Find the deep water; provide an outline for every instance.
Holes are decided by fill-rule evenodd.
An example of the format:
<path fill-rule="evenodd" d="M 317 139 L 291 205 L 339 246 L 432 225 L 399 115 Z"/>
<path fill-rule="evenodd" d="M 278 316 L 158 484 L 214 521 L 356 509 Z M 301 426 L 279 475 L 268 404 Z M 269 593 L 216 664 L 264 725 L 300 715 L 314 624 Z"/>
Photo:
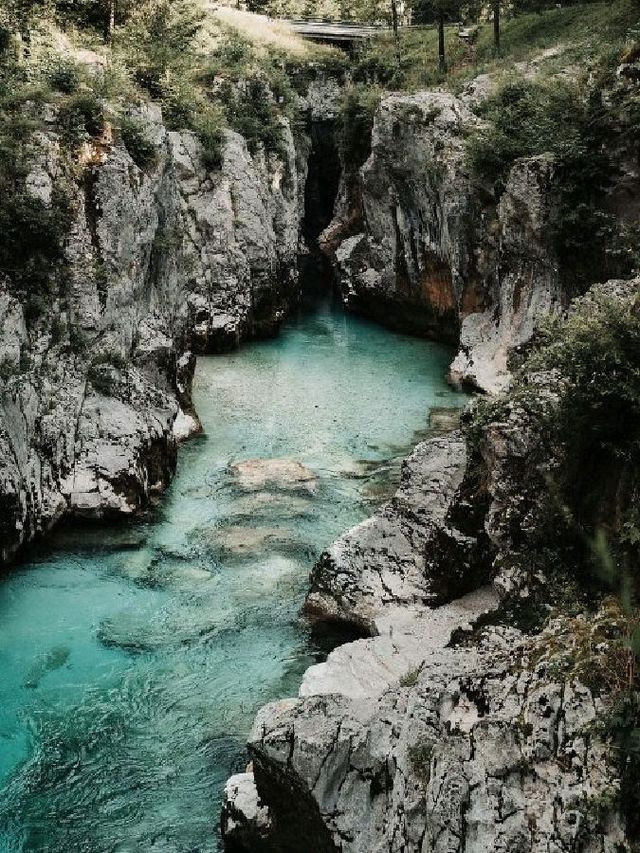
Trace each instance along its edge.
<path fill-rule="evenodd" d="M 438 345 L 393 334 L 323 304 L 288 326 L 277 340 L 252 344 L 231 355 L 199 359 L 194 396 L 206 433 L 182 448 L 177 478 L 152 520 L 117 528 L 79 527 L 63 529 L 49 545 L 0 579 L 0 851 L 55 851 L 59 853 L 211 852 L 219 848 L 217 825 L 224 780 L 247 761 L 243 745 L 256 709 L 266 701 L 296 693 L 303 669 L 323 655 L 333 638 L 311 636 L 298 617 L 311 566 L 325 544 L 365 516 L 389 489 L 398 470 L 394 462 L 426 429 L 431 409 L 459 406 L 465 399 L 445 385 L 444 376 L 451 353 Z M 228 466 L 242 460 L 278 458 L 299 461 L 317 475 L 317 481 L 242 484 Z"/>

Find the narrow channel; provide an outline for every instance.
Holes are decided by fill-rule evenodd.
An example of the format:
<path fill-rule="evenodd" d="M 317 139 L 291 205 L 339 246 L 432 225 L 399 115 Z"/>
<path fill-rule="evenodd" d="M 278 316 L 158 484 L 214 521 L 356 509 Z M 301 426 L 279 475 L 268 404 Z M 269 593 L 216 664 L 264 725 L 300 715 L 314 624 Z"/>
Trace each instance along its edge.
<path fill-rule="evenodd" d="M 317 637 L 298 619 L 310 568 L 324 547 L 383 500 L 398 470 L 395 463 L 426 430 L 431 411 L 459 407 L 465 399 L 443 380 L 452 353 L 439 345 L 394 334 L 341 311 L 326 296 L 309 304 L 277 339 L 251 344 L 232 354 L 199 359 L 194 392 L 205 434 L 182 447 L 177 478 L 152 519 L 123 527 L 68 527 L 0 581 L 0 851 L 209 853 L 220 849 L 217 826 L 224 781 L 246 762 L 244 743 L 257 708 L 270 700 L 296 694 L 303 670 L 324 655 L 334 638 Z"/>

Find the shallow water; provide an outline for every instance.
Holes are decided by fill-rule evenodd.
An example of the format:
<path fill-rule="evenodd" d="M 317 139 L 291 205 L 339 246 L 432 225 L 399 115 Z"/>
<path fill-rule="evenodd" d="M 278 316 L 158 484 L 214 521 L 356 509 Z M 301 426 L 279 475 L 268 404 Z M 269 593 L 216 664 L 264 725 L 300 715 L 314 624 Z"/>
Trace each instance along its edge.
<path fill-rule="evenodd" d="M 431 409 L 461 406 L 465 398 L 447 387 L 443 378 L 451 354 L 445 347 L 399 336 L 324 305 L 292 322 L 277 340 L 249 345 L 232 355 L 199 359 L 194 398 L 207 434 L 182 448 L 177 478 L 152 521 L 111 529 L 82 527 L 62 530 L 50 546 L 0 580 L 0 851 L 116 852 L 218 851 L 217 823 L 224 780 L 246 762 L 244 743 L 256 709 L 269 700 L 295 694 L 304 669 L 326 652 L 325 642 L 311 636 L 298 618 L 310 568 L 324 546 L 367 514 L 389 488 L 397 471 L 396 460 L 426 427 Z M 228 466 L 245 460 L 280 458 L 301 462 L 318 478 L 287 480 L 302 471 L 287 465 L 270 480 L 253 468 L 254 482 L 243 482 Z"/>

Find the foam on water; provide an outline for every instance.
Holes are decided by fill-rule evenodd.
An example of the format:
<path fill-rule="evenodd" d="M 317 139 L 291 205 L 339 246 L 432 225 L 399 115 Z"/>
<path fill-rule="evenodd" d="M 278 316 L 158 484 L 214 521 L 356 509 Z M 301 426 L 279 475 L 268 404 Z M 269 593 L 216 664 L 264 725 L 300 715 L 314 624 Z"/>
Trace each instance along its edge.
<path fill-rule="evenodd" d="M 450 353 L 441 346 L 393 334 L 326 306 L 288 326 L 277 340 L 252 344 L 231 355 L 199 359 L 194 398 L 207 434 L 182 448 L 178 474 L 154 521 L 114 529 L 81 527 L 63 530 L 48 548 L 0 579 L 0 851 L 128 852 L 147 851 L 209 853 L 218 849 L 217 825 L 223 781 L 245 763 L 244 742 L 257 708 L 265 702 L 296 693 L 303 670 L 323 652 L 297 619 L 310 568 L 324 545 L 365 516 L 384 491 L 394 467 L 386 464 L 409 447 L 434 407 L 458 407 L 465 399 L 443 382 Z M 317 482 L 287 482 L 276 477 L 252 489 L 244 488 L 228 466 L 252 459 L 283 459 L 299 461 L 317 475 Z"/>

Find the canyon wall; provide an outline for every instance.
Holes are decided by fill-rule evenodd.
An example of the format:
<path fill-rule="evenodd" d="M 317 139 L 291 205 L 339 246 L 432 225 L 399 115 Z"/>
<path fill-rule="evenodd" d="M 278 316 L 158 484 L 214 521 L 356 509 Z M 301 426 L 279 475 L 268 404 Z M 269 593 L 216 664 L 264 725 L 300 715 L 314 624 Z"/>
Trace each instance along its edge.
<path fill-rule="evenodd" d="M 142 170 L 108 127 L 101 138 L 86 142 L 71 160 L 63 154 L 55 112 L 47 106 L 47 130 L 36 137 L 26 191 L 49 205 L 61 186 L 71 198 L 72 222 L 65 243 L 64 275 L 56 283 L 56 291 L 28 317 L 29 299 L 12 296 L 11 282 L 0 282 L 0 559 L 8 560 L 22 544 L 45 532 L 62 516 L 99 518 L 134 514 L 167 485 L 175 469 L 177 440 L 198 428 L 189 400 L 195 353 L 223 351 L 250 337 L 273 334 L 298 296 L 297 269 L 301 210 L 304 203 L 306 160 L 296 149 L 288 121 L 281 122 L 283 156 L 251 155 L 242 136 L 225 131 L 220 171 L 211 171 L 204 166 L 201 145 L 191 132 L 168 132 L 159 109 L 151 104 L 132 113 L 154 145 L 153 162 Z"/>
<path fill-rule="evenodd" d="M 400 487 L 393 499 L 327 549 L 313 571 L 305 609 L 309 619 L 347 623 L 367 636 L 333 650 L 326 662 L 307 669 L 297 698 L 275 702 L 259 711 L 249 740 L 250 768 L 228 781 L 223 826 L 229 850 L 292 853 L 303 836 L 314 853 L 414 852 L 419 853 L 484 853 L 490 849 L 507 853 L 618 853 L 633 849 L 621 805 L 620 762 L 604 727 L 612 684 L 625 685 L 624 610 L 608 599 L 595 608 L 591 596 L 545 563 L 541 550 L 554 544 L 540 539 L 549 472 L 561 467 L 560 449 L 550 453 L 544 425 L 557 409 L 565 381 L 558 370 L 531 374 L 527 381 L 536 402 L 517 393 L 475 432 L 467 427 L 421 443 L 404 463 Z M 580 303 L 583 316 L 597 315 L 602 305 L 614 305 L 624 316 L 637 309 L 640 279 L 596 285 Z M 580 585 L 588 585 L 585 566 L 579 567 Z M 614 676 L 620 652 L 621 672 Z"/>
<path fill-rule="evenodd" d="M 554 157 L 547 154 L 515 160 L 506 179 L 504 190 L 496 194 L 494 187 L 471 171 L 466 151 L 467 138 L 485 126 L 481 106 L 500 87 L 500 75 L 481 75 L 456 94 L 443 89 L 384 97 L 374 117 L 370 156 L 355 175 L 345 171 L 335 218 L 320 239 L 333 264 L 346 306 L 394 328 L 448 342 L 460 348 L 451 368 L 451 380 L 491 393 L 508 386 L 510 354 L 530 339 L 541 318 L 563 312 L 577 289 L 569 271 L 563 268 L 554 238 L 559 216 L 560 197 Z M 640 194 L 637 143 L 609 152 L 619 168 L 608 194 L 608 206 L 620 228 L 639 227 L 637 207 L 628 200 Z M 536 77 L 536 66 L 517 68 L 529 79 Z M 593 268 L 592 283 L 603 273 Z"/>

